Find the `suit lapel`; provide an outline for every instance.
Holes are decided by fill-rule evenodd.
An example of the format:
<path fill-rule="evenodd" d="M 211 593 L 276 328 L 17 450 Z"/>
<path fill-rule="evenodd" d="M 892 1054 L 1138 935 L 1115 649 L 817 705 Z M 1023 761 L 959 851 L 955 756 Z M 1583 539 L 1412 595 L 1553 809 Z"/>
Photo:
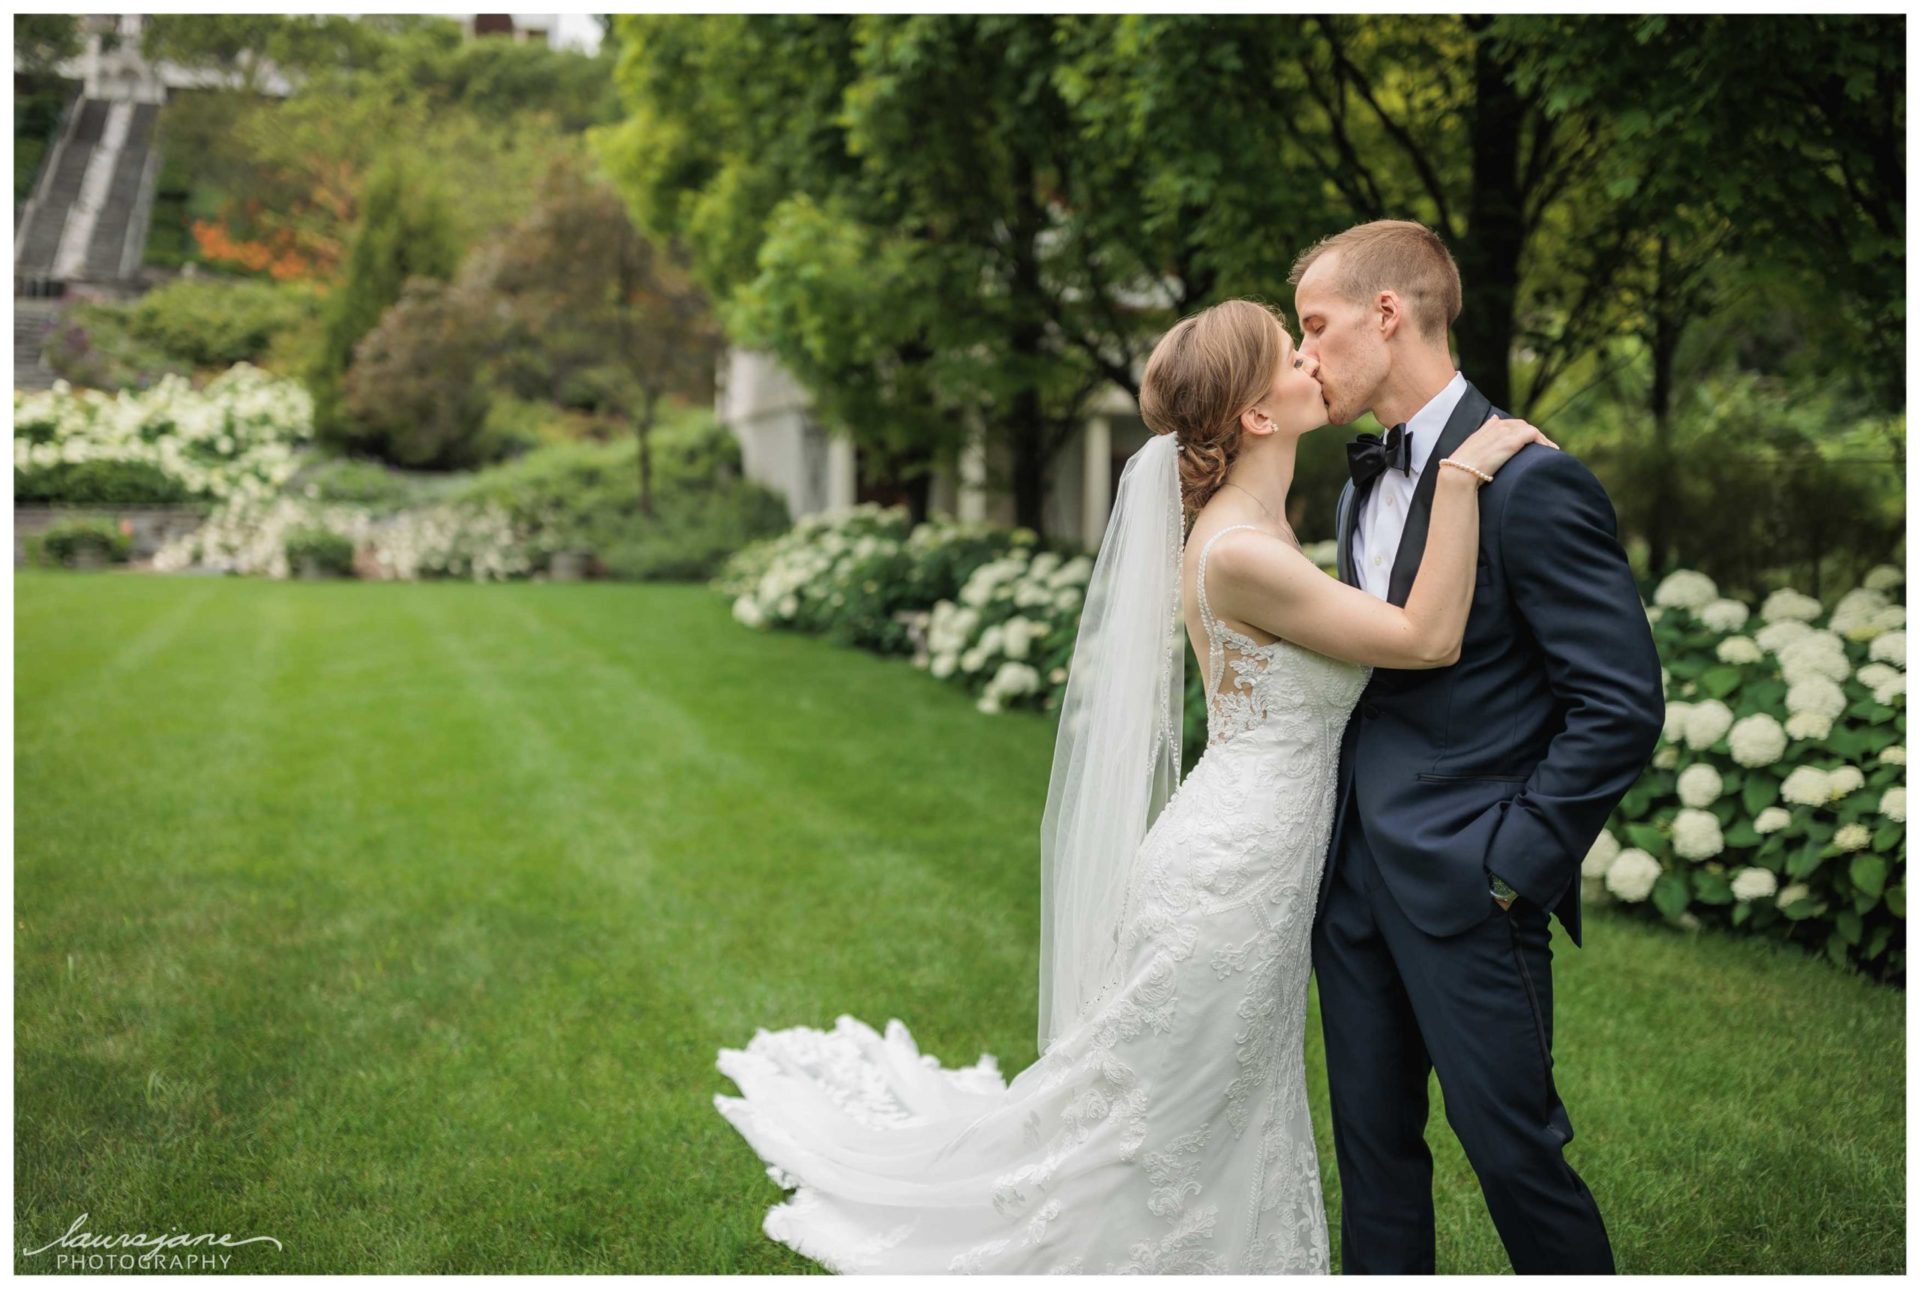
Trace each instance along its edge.
<path fill-rule="evenodd" d="M 1340 581 L 1352 585 L 1358 585 L 1354 572 L 1352 544 L 1358 502 L 1354 486 L 1350 478 L 1345 484 L 1338 500 L 1336 514 L 1337 570 Z"/>
<path fill-rule="evenodd" d="M 1387 598 L 1390 603 L 1404 607 L 1425 548 L 1431 508 L 1440 461 L 1472 434 L 1487 418 L 1492 409 L 1490 402 L 1469 382 L 1426 461 L 1411 501 L 1392 570 Z"/>

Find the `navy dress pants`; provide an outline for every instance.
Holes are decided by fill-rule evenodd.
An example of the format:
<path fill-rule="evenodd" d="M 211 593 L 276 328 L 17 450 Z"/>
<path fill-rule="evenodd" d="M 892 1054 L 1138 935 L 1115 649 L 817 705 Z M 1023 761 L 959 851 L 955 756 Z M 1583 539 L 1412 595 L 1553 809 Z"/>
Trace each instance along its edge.
<path fill-rule="evenodd" d="M 1342 1204 L 1340 1236 L 1344 1274 L 1436 1272 L 1431 1154 L 1425 1142 L 1430 1070 L 1437 1072 L 1447 1118 L 1479 1180 L 1490 1214 L 1516 1273 L 1611 1274 L 1616 1268 L 1596 1200 L 1561 1153 L 1575 1133 L 1553 1082 L 1550 913 L 1517 896 L 1507 911 L 1488 893 L 1486 918 L 1467 932 L 1443 938 L 1430 937 L 1406 920 L 1376 868 L 1357 814 L 1349 810 L 1338 855 L 1323 880 L 1333 884 L 1313 934 L 1313 961 L 1320 1004 Z"/>

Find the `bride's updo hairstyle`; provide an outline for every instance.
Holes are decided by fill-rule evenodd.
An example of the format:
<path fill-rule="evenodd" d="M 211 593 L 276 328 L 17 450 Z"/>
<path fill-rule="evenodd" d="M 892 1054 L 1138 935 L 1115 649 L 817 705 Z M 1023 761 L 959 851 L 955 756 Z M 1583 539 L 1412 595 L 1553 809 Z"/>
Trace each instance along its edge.
<path fill-rule="evenodd" d="M 1179 468 L 1183 505 L 1188 524 L 1223 483 L 1241 445 L 1240 414 L 1268 395 L 1288 342 L 1282 316 L 1274 308 L 1249 298 L 1224 301 L 1180 320 L 1158 341 L 1144 369 L 1139 400 L 1142 417 L 1153 434 L 1172 434 L 1180 447 Z"/>

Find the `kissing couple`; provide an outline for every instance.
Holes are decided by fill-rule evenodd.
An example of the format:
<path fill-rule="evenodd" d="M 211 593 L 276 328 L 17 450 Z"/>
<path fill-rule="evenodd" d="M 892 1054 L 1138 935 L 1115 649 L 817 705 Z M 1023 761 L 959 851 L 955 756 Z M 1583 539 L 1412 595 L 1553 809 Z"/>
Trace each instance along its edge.
<path fill-rule="evenodd" d="M 1580 861 L 1653 752 L 1664 722 L 1660 663 L 1606 493 L 1590 469 L 1530 425 L 1493 408 L 1449 357 L 1462 291 L 1453 257 L 1435 233 L 1412 221 L 1375 221 L 1323 239 L 1294 264 L 1299 343 L 1269 306 L 1233 299 L 1182 319 L 1160 339 L 1144 370 L 1139 405 L 1153 437 L 1128 460 L 1089 583 L 1063 701 L 1041 836 L 1040 1058 L 1007 1083 L 990 1057 L 953 1070 L 920 1053 L 903 1023 L 762 1030 L 717 1062 L 743 1093 L 714 1101 L 792 1195 L 766 1213 L 765 1233 L 835 1272 L 1328 1273 L 1332 1258 L 1304 1068 L 1308 981 L 1316 975 L 1341 1203 L 1343 1273 L 1434 1273 L 1433 1163 L 1424 1139 L 1431 1071 L 1516 1273 L 1613 1273 L 1614 1261 L 1597 1202 L 1562 1153 L 1574 1130 L 1553 1083 L 1550 913 L 1580 945 Z M 1370 412 L 1390 430 L 1348 444 L 1350 478 L 1337 503 L 1338 577 L 1309 561 L 1284 516 L 1300 438 Z M 1208 745 L 1190 774 L 1179 775 L 1187 643 L 1204 667 Z"/>

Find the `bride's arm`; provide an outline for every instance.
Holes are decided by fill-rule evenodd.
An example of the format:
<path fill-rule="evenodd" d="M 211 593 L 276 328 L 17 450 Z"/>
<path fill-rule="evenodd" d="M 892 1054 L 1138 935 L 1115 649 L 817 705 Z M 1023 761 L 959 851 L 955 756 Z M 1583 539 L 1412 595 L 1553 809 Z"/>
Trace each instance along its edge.
<path fill-rule="evenodd" d="M 1442 468 L 1438 478 L 1423 557 L 1403 609 L 1328 575 L 1291 544 L 1267 534 L 1245 531 L 1229 534 L 1208 553 L 1209 601 L 1214 610 L 1315 651 L 1364 665 L 1402 669 L 1436 668 L 1457 662 L 1470 605 L 1478 540 L 1478 479 L 1462 470 Z"/>
<path fill-rule="evenodd" d="M 1471 599 L 1478 540 L 1478 477 L 1433 461 L 1427 467 L 1438 471 L 1423 557 L 1403 608 L 1325 574 L 1292 545 L 1264 533 L 1234 533 L 1210 552 L 1209 571 L 1218 575 L 1207 596 L 1215 610 L 1321 653 L 1365 665 L 1401 669 L 1430 669 L 1457 662 Z M 1524 420 L 1502 419 L 1484 424 L 1452 453 L 1452 457 L 1491 475 L 1529 441 L 1558 447 Z"/>

